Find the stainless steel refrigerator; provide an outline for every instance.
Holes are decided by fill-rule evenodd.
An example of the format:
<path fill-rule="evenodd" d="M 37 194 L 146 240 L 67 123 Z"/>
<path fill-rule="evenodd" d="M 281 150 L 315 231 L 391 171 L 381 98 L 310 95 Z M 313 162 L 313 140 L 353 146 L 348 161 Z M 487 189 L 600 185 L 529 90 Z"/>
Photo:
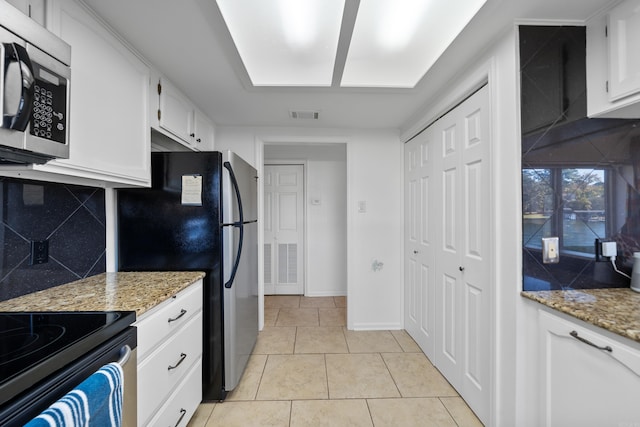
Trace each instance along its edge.
<path fill-rule="evenodd" d="M 118 203 L 118 263 L 120 271 L 204 271 L 203 340 L 203 400 L 223 400 L 228 392 L 237 385 L 257 339 L 258 325 L 257 171 L 233 152 L 184 152 L 152 153 L 152 187 L 147 189 L 121 189 L 117 191 Z"/>

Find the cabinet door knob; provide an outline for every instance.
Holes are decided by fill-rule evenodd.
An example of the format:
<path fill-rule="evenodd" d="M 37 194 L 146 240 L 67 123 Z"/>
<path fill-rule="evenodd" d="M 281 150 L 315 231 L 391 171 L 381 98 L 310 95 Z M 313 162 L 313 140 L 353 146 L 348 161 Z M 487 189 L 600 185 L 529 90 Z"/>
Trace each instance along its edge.
<path fill-rule="evenodd" d="M 413 253 L 417 255 L 418 253 L 419 255 L 419 251 L 418 250 L 414 250 Z"/>
<path fill-rule="evenodd" d="M 194 133 L 190 133 L 189 136 L 191 137 L 195 137 L 195 134 Z"/>
<path fill-rule="evenodd" d="M 459 271 L 463 272 L 465 268 L 463 266 L 459 266 Z"/>

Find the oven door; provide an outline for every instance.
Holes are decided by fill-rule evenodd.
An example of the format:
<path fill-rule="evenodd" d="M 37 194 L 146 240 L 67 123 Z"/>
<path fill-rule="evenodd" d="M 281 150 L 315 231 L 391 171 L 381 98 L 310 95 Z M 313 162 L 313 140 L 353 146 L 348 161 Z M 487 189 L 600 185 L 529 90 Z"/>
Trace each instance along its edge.
<path fill-rule="evenodd" d="M 55 402 L 103 366 L 112 362 L 119 361 L 123 364 L 124 380 L 123 413 L 123 427 L 135 427 L 137 418 L 137 360 L 136 356 L 137 338 L 135 327 L 129 327 L 118 335 L 41 381 L 25 392 L 10 401 L 0 409 L 0 425 L 8 427 L 20 427 L 37 416 Z M 124 360 L 120 360 L 127 352 L 129 356 Z"/>

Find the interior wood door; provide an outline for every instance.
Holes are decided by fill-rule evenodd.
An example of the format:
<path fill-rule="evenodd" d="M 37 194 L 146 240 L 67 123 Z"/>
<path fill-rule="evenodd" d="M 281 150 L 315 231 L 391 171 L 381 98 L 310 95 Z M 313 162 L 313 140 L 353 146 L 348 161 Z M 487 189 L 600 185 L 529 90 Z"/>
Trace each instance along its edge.
<path fill-rule="evenodd" d="M 405 146 L 405 199 L 408 204 L 405 215 L 405 328 L 429 358 L 434 361 L 435 351 L 435 321 L 434 252 L 433 231 L 429 224 L 430 214 L 434 207 L 430 203 L 433 181 L 431 175 L 434 170 L 432 148 L 432 132 L 428 131 L 417 136 Z"/>
<path fill-rule="evenodd" d="M 491 186 L 489 160 L 490 148 L 488 90 L 485 86 L 440 120 L 435 127 L 438 139 L 435 149 L 439 167 L 436 185 L 439 190 L 439 208 L 435 217 L 435 229 L 439 232 L 436 259 L 436 322 L 438 326 L 435 364 L 472 408 L 481 420 L 487 423 L 490 407 L 490 296 L 491 292 L 490 285 L 490 208 Z"/>
<path fill-rule="evenodd" d="M 264 274 L 265 294 L 281 294 L 299 295 L 304 294 L 304 260 L 303 256 L 304 244 L 304 174 L 303 165 L 265 165 L 264 170 Z"/>

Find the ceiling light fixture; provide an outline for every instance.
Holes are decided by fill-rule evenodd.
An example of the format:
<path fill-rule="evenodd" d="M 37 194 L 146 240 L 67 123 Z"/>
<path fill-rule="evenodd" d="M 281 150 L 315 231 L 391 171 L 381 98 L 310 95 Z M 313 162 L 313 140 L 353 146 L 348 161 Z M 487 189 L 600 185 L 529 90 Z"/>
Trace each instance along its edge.
<path fill-rule="evenodd" d="M 278 0 L 278 6 L 280 11 L 282 26 L 286 40 L 291 47 L 304 49 L 311 47 L 319 35 L 317 27 L 317 23 L 314 18 L 317 12 L 316 7 L 318 6 L 317 2 L 306 2 L 298 0 Z"/>
<path fill-rule="evenodd" d="M 413 88 L 488 0 L 215 0 L 231 35 L 253 86 L 344 87 Z"/>
<path fill-rule="evenodd" d="M 372 87 L 413 88 L 484 4 L 485 0 L 400 0 L 367 0 L 360 3 L 341 83 L 341 87 Z"/>
<path fill-rule="evenodd" d="M 331 86 L 342 17 L 345 0 L 215 0 L 224 19 L 252 83 L 255 86 Z"/>

